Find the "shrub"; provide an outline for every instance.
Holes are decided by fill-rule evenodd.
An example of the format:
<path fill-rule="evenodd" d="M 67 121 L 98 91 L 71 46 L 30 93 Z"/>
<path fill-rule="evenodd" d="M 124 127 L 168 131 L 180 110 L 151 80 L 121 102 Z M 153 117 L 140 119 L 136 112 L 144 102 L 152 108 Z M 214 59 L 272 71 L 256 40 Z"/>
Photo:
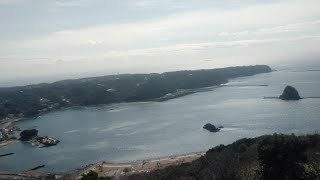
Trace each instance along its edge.
<path fill-rule="evenodd" d="M 98 174 L 95 172 L 90 170 L 88 174 L 86 174 L 82 175 L 82 176 L 81 180 L 110 180 L 113 178 L 107 177 L 98 177 Z"/>
<path fill-rule="evenodd" d="M 306 163 L 307 159 L 305 152 L 308 147 L 310 143 L 306 137 L 298 137 L 294 135 L 280 135 L 276 134 L 265 138 L 258 144 L 258 157 L 260 161 L 261 166 L 258 172 L 259 176 L 263 179 L 267 180 L 282 179 L 301 179 L 301 178 L 305 172 L 305 168 L 301 164 Z"/>

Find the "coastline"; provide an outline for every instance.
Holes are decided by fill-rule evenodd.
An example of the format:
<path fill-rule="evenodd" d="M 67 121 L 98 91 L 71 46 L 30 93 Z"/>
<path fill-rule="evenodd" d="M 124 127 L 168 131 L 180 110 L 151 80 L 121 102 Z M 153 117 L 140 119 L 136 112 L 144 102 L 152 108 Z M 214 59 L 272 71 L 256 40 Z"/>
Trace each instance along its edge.
<path fill-rule="evenodd" d="M 148 172 L 155 170 L 162 169 L 166 167 L 176 165 L 180 165 L 184 163 L 189 163 L 198 159 L 204 155 L 206 151 L 196 152 L 184 154 L 166 156 L 162 157 L 136 161 L 127 163 L 109 163 L 105 161 L 100 161 L 96 163 L 87 165 L 85 167 L 70 171 L 63 177 L 66 179 L 80 179 L 82 174 L 86 174 L 90 171 L 96 172 L 100 176 L 108 177 L 112 177 L 115 179 L 119 179 L 124 176 Z"/>
<path fill-rule="evenodd" d="M 7 141 L 2 141 L 0 144 L 0 148 L 5 146 L 13 144 L 17 142 L 17 140 L 5 140 Z"/>
<path fill-rule="evenodd" d="M 30 114 L 30 116 L 35 116 L 61 109 L 71 108 L 75 106 L 98 105 L 103 105 L 112 103 L 129 102 L 152 101 L 163 101 L 202 91 L 208 87 L 213 86 L 219 86 L 225 84 L 231 79 L 242 77 L 254 76 L 254 75 L 272 72 L 272 69 L 266 65 L 253 65 L 249 66 L 241 66 L 220 68 L 182 71 L 165 72 L 161 74 L 154 73 L 146 74 L 130 74 L 130 79 L 137 84 L 129 87 L 137 90 L 135 91 L 141 90 L 141 94 L 144 90 L 137 85 L 144 84 L 149 81 L 149 77 L 156 76 L 161 79 L 164 77 L 169 78 L 170 82 L 165 79 L 161 80 L 161 83 L 164 83 L 168 86 L 170 86 L 170 90 L 164 91 L 168 94 L 158 93 L 154 94 L 151 96 L 145 96 L 138 93 L 128 94 L 126 93 L 117 95 L 117 98 L 106 99 L 99 101 L 93 99 L 91 103 L 90 98 L 86 100 L 78 97 L 68 97 L 67 100 L 64 96 L 58 97 L 54 100 L 44 98 L 52 95 L 45 90 L 49 89 L 58 83 L 66 83 L 66 87 L 58 89 L 55 95 L 62 94 L 68 94 L 68 92 L 63 92 L 72 89 L 73 84 L 68 81 L 80 83 L 83 90 L 85 90 L 85 84 L 87 80 L 93 80 L 99 82 L 100 78 L 105 78 L 108 80 L 117 80 L 126 74 L 83 78 L 70 80 L 63 80 L 48 84 L 45 86 L 41 86 L 44 84 L 37 84 L 22 86 L 10 87 L 10 88 L 23 93 L 24 88 L 31 88 L 31 93 L 35 96 L 35 99 L 28 101 L 27 105 L 33 106 L 31 102 L 38 104 L 32 110 L 25 107 L 16 108 L 18 107 L 5 108 L 7 113 L 1 114 L 2 121 L 6 121 L 7 118 L 13 118 L 22 117 L 26 114 Z M 209 77 L 212 73 L 224 77 L 222 78 L 214 79 L 209 82 L 202 76 Z M 183 85 L 175 85 L 170 81 L 181 81 L 177 79 L 177 77 L 185 76 L 187 78 L 183 78 Z M 96 93 L 100 92 L 99 88 L 106 86 L 108 84 L 101 84 L 97 83 L 91 87 L 97 91 Z M 203 83 L 193 85 L 189 80 L 193 79 L 195 77 Z M 20 93 L 18 96 L 13 96 L 11 100 L 7 99 L 8 101 L 19 102 L 15 100 L 24 95 Z M 42 89 L 40 94 L 32 91 L 34 87 Z M 116 90 L 112 89 L 106 89 L 107 92 L 112 93 Z M 233 74 L 227 73 L 231 70 L 236 72 Z M 13 111 L 17 112 L 13 114 L 8 113 Z M 121 82 L 115 81 L 117 84 L 121 84 L 122 80 Z M 193 71 L 198 76 L 193 76 Z M 122 90 L 117 89 L 117 91 L 122 92 Z M 36 101 L 38 97 L 39 102 Z"/>
<path fill-rule="evenodd" d="M 25 118 L 9 118 L 9 119 L 1 121 L 0 122 L 0 128 L 8 128 L 15 122 L 17 122 L 22 120 Z"/>
<path fill-rule="evenodd" d="M 92 164 L 90 164 L 85 167 L 78 169 L 74 170 L 74 173 L 79 176 L 76 177 L 81 177 L 81 174 L 87 173 L 91 170 L 96 170 L 99 175 L 116 176 L 128 175 L 131 173 L 139 173 L 150 172 L 148 171 L 164 168 L 171 165 L 178 165 L 182 163 L 191 162 L 201 157 L 201 154 L 197 153 L 190 153 L 188 154 L 183 154 L 158 158 L 143 160 L 127 163 L 109 163 L 102 161 Z M 217 88 L 223 87 L 229 85 L 222 84 L 212 86 L 194 89 L 190 90 L 193 92 L 187 92 L 186 94 L 182 94 L 173 98 L 167 99 L 163 101 L 165 101 L 189 95 L 190 94 L 201 92 L 211 91 Z M 15 123 L 26 118 L 11 118 L 4 121 L 0 123 L 0 128 L 8 128 Z M 40 113 L 39 115 L 50 113 L 54 111 L 64 110 L 77 107 L 87 107 L 85 106 L 72 106 L 68 107 L 64 107 L 60 109 L 55 109 L 51 111 L 45 112 Z M 7 145 L 17 142 L 17 140 L 7 140 L 9 141 L 4 141 L 0 144 L 0 148 Z M 44 174 L 33 171 L 29 171 L 25 174 L 34 173 L 40 176 L 44 176 Z M 131 170 L 128 172 L 124 172 L 127 167 Z M 102 105 L 119 104 L 117 103 L 111 103 L 109 104 L 100 104 Z M 102 167 L 101 172 L 98 168 Z M 201 151 L 202 155 L 205 153 Z M 130 102 L 123 102 L 126 103 L 132 103 Z M 148 101 L 152 103 L 152 100 Z M 248 86 L 253 86 L 252 84 Z M 261 84 L 257 86 L 262 86 Z"/>
<path fill-rule="evenodd" d="M 226 82 L 221 83 L 210 86 L 191 89 L 179 89 L 178 88 L 176 92 L 168 93 L 173 95 L 168 97 L 167 96 L 167 95 L 145 101 L 133 101 L 113 102 L 105 104 L 99 104 L 84 106 L 80 105 L 68 106 L 60 107 L 55 109 L 51 109 L 47 111 L 43 112 L 41 112 L 38 114 L 31 117 L 37 117 L 45 114 L 50 113 L 55 111 L 66 110 L 78 107 L 99 106 L 109 105 L 121 103 L 131 103 L 136 102 L 134 103 L 145 102 L 161 102 L 186 96 L 192 94 L 196 93 L 212 91 L 217 88 L 225 87 L 229 86 L 250 87 L 254 86 L 261 87 L 265 87 L 269 86 L 264 84 L 248 85 L 228 85 L 230 79 L 235 79 L 244 77 L 253 76 L 260 74 L 268 73 L 272 73 L 274 71 L 269 71 L 271 72 L 264 72 L 251 75 L 249 75 L 237 77 L 227 79 Z M 0 128 L 9 128 L 12 124 L 13 123 L 28 118 L 23 116 L 19 117 L 15 116 L 17 117 L 12 117 L 10 118 L 8 117 L 4 119 L 0 119 Z M 310 98 L 320 98 L 320 97 L 307 97 Z"/>
<path fill-rule="evenodd" d="M 0 129 L 6 129 L 11 128 L 12 124 L 19 121 L 23 120 L 25 118 L 10 118 L 5 120 L 1 122 L 0 123 Z M 0 141 L 0 148 L 5 146 L 13 144 L 14 143 L 18 141 L 15 139 L 8 139 L 6 140 Z"/>

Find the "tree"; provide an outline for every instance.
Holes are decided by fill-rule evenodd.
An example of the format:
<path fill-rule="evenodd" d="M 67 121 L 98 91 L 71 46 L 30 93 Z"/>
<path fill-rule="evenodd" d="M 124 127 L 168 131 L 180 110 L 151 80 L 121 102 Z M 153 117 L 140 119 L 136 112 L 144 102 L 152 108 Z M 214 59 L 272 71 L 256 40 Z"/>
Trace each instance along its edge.
<path fill-rule="evenodd" d="M 81 180 L 110 180 L 113 178 L 107 177 L 98 177 L 98 174 L 95 172 L 91 170 L 90 170 L 88 174 L 86 174 L 82 175 L 82 176 Z"/>
<path fill-rule="evenodd" d="M 305 164 L 307 161 L 307 157 L 305 153 L 306 149 L 310 146 L 310 141 L 305 136 L 298 137 L 294 135 L 282 135 L 274 134 L 273 136 L 269 136 L 263 139 L 258 145 L 258 157 L 260 161 L 260 169 L 258 173 L 261 178 L 265 180 L 284 179 L 284 180 L 305 179 L 309 179 L 304 177 L 310 177 L 305 175 Z"/>

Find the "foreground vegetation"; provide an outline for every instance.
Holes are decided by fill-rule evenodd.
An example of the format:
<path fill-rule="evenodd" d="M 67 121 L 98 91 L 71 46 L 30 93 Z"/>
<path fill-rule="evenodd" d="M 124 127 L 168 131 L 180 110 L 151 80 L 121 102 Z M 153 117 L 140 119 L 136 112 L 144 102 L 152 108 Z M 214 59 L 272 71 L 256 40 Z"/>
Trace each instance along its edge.
<path fill-rule="evenodd" d="M 176 179 L 191 180 L 195 179 L 234 180 L 249 180 L 253 179 L 270 180 L 313 180 L 320 179 L 320 135 L 314 135 L 300 136 L 290 135 L 274 134 L 251 139 L 241 139 L 227 146 L 221 145 L 207 151 L 205 155 L 199 159 L 190 163 L 183 164 L 179 166 L 171 166 L 164 169 L 156 170 L 149 173 L 141 173 L 123 177 L 122 179 L 169 179 Z"/>
<path fill-rule="evenodd" d="M 114 75 L 81 79 L 60 81 L 49 84 L 45 83 L 41 84 L 6 88 L 0 88 L 0 120 L 6 118 L 26 117 L 38 115 L 39 113 L 67 107 L 78 106 L 96 105 L 121 102 L 148 101 L 161 97 L 169 93 L 174 93 L 181 89 L 192 89 L 206 87 L 226 83 L 231 78 L 254 75 L 260 73 L 266 73 L 271 71 L 270 67 L 263 65 L 251 66 L 235 67 L 207 70 L 169 72 L 160 74 L 132 74 Z"/>

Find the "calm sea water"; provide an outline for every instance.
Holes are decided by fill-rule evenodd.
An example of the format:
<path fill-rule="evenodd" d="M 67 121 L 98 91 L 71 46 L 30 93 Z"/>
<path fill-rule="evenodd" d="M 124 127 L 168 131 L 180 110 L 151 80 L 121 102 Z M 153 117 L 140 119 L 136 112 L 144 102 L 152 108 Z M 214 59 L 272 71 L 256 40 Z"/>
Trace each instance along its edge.
<path fill-rule="evenodd" d="M 55 137 L 62 141 L 57 146 L 46 148 L 33 148 L 29 143 L 19 142 L 6 147 L 0 148 L 0 154 L 14 152 L 15 155 L 0 158 L 0 169 L 12 172 L 19 172 L 43 164 L 47 166 L 40 171 L 51 172 L 63 172 L 102 160 L 110 162 L 125 162 L 200 151 L 205 151 L 218 144 L 227 144 L 244 137 L 253 137 L 265 134 L 278 133 L 291 133 L 302 134 L 318 132 L 320 128 L 320 99 L 305 99 L 298 101 L 287 102 L 275 99 L 263 99 L 264 96 L 279 96 L 286 85 L 292 85 L 297 88 L 302 97 L 311 96 L 320 96 L 320 71 L 295 72 L 285 71 L 276 72 L 249 77 L 234 79 L 228 84 L 233 85 L 249 85 L 266 84 L 266 87 L 247 86 L 249 87 L 233 86 L 217 88 L 212 91 L 194 94 L 164 102 L 125 103 L 94 107 L 86 107 L 76 108 L 50 113 L 37 118 L 25 120 L 16 124 L 22 128 L 37 128 L 40 134 Z M 220 133 L 210 133 L 201 127 L 206 123 L 225 126 Z"/>

